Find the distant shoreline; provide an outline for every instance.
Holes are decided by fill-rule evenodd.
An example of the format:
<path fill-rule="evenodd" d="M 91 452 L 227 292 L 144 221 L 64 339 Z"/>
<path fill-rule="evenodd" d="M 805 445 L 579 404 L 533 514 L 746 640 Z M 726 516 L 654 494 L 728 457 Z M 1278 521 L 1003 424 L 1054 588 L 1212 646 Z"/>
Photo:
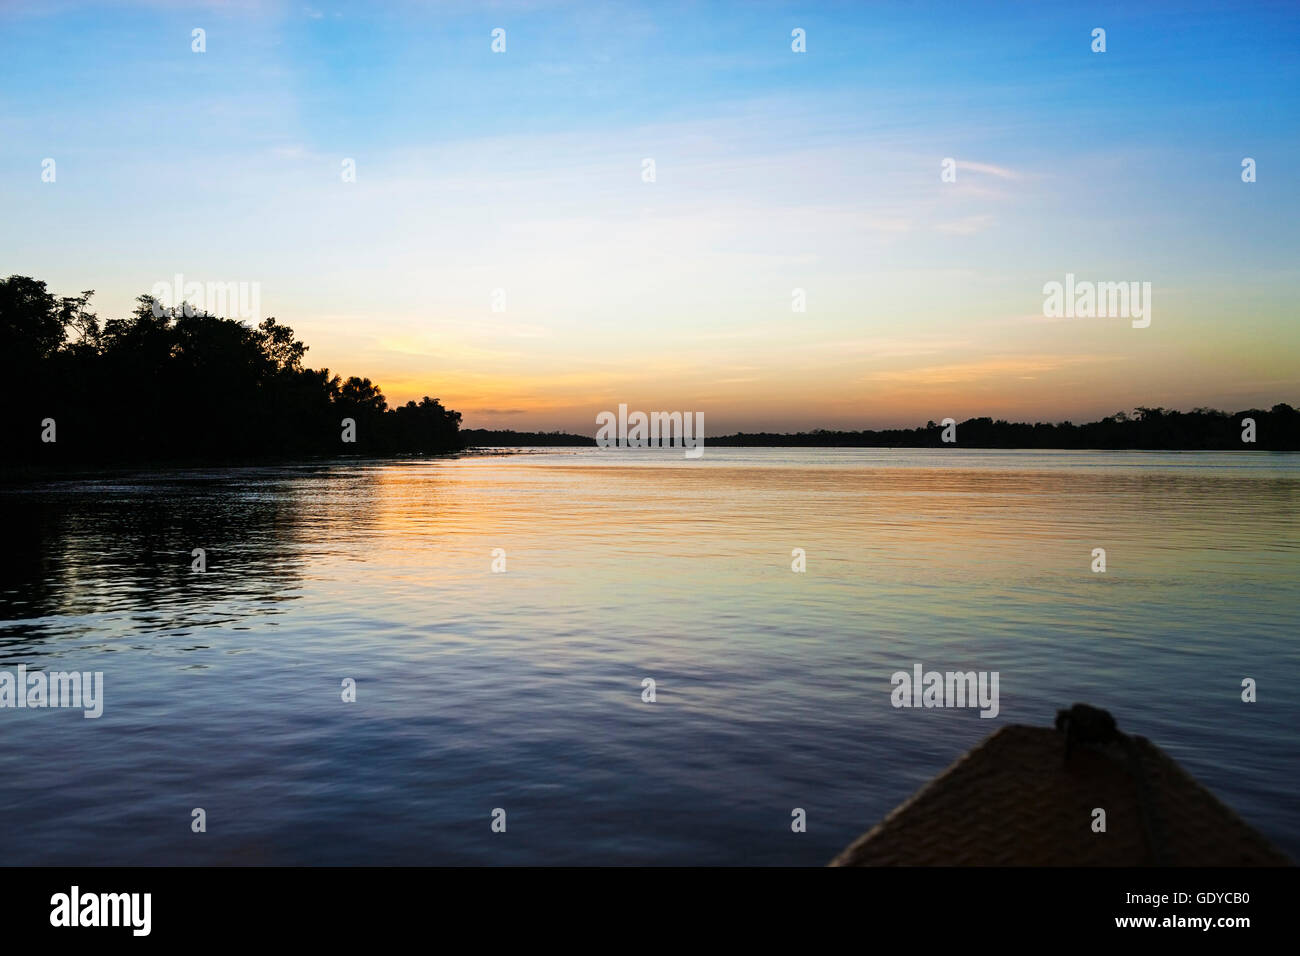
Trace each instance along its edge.
<path fill-rule="evenodd" d="M 1300 412 L 1287 404 L 1278 404 L 1269 409 L 1248 409 L 1233 413 L 1200 407 L 1187 413 L 1159 408 L 1139 408 L 1130 413 L 1121 412 L 1092 423 L 1015 423 L 983 417 L 957 422 L 949 418 L 917 428 L 849 431 L 821 429 L 794 433 L 757 432 L 704 437 L 704 447 L 785 447 L 934 448 L 955 447 L 1018 450 L 1251 451 L 1300 451 Z M 471 447 L 597 447 L 595 436 L 566 433 L 460 428 L 459 437 Z"/>

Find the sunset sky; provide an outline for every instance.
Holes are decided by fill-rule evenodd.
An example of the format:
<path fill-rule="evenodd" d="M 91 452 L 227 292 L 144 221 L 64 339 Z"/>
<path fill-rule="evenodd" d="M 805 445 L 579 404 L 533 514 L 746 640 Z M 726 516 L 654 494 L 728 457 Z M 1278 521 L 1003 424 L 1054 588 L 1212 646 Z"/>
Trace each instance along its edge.
<path fill-rule="evenodd" d="M 309 346 L 308 364 L 378 380 L 392 403 L 431 394 L 464 413 L 466 426 L 593 431 L 596 412 L 618 408 L 704 411 L 709 431 L 911 425 L 952 415 L 1083 421 L 1137 405 L 1243 407 L 1300 401 L 1300 189 L 1300 3 L 1265 4 L 1088 4 L 1081 13 L 1048 3 L 763 4 L 465 3 L 49 3 L 0 3 L 0 274 L 34 275 L 62 295 L 93 288 L 100 317 L 124 316 L 137 296 L 180 273 L 188 280 L 259 283 L 261 312 L 290 325 Z M 1149 329 L 1118 318 L 1044 318 L 1043 286 L 1070 273 L 1082 280 L 1151 282 L 1155 301 Z M 1242 158 L 1256 160 L 1258 182 L 1242 183 Z M 956 158 L 957 182 L 940 181 L 944 158 Z M 1091 52 L 1093 28 L 1106 29 L 1106 53 Z M 206 53 L 191 52 L 193 28 L 206 30 Z M 790 50 L 793 29 L 806 30 L 806 54 Z M 793 289 L 806 290 L 807 312 L 791 311 Z M 506 30 L 506 52 L 490 49 L 496 27 Z M 41 181 L 44 159 L 56 160 L 56 181 Z M 655 183 L 643 182 L 643 160 L 654 160 Z M 505 311 L 492 311 L 494 289 L 505 290 Z M 355 160 L 356 182 L 340 175 L 346 159 Z"/>

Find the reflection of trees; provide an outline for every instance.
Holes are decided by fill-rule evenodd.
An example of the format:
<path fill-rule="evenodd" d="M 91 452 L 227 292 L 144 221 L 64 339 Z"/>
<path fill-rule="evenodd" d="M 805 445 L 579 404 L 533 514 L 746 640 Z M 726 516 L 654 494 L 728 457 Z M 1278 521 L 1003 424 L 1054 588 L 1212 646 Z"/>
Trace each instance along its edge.
<path fill-rule="evenodd" d="M 155 630 L 217 625 L 275 613 L 275 603 L 294 599 L 306 555 L 317 543 L 372 520 L 370 497 L 340 489 L 323 508 L 317 497 L 321 481 L 346 485 L 367 480 L 358 472 L 323 469 L 281 471 L 254 469 L 219 479 L 184 475 L 157 480 L 135 475 L 22 488 L 0 488 L 0 521 L 6 529 L 6 547 L 0 549 L 0 655 L 39 651 L 34 645 L 58 635 L 103 633 L 106 640 Z M 190 570 L 194 548 L 206 550 L 207 572 Z"/>

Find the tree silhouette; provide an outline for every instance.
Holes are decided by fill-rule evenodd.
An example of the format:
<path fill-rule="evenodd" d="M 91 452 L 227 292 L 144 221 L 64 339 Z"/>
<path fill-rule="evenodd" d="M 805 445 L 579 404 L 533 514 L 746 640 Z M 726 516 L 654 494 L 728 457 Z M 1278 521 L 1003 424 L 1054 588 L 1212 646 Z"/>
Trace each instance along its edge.
<path fill-rule="evenodd" d="M 39 280 L 15 275 L 0 281 L 0 371 L 8 388 L 2 401 L 5 462 L 78 463 L 184 460 L 235 461 L 319 455 L 437 453 L 463 448 L 459 432 L 460 416 L 429 396 L 391 411 L 379 386 L 367 378 L 341 376 L 303 366 L 308 346 L 296 339 L 292 329 L 269 317 L 255 327 L 195 309 L 186 302 L 169 309 L 150 296 L 140 296 L 129 316 L 102 321 L 88 308 L 93 291 L 72 297 L 56 297 Z M 340 423 L 346 417 L 356 421 L 357 443 L 342 443 Z M 57 441 L 41 442 L 42 422 L 49 418 L 57 423 Z"/>

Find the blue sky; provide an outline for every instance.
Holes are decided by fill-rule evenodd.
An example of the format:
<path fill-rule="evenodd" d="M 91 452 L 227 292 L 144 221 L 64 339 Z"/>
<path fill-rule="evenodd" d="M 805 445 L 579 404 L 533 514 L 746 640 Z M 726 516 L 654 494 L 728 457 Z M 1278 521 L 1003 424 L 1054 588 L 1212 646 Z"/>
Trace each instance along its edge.
<path fill-rule="evenodd" d="M 1139 404 L 1244 406 L 1300 398 L 1296 311 L 1299 4 L 362 4 L 358 3 L 86 4 L 52 2 L 0 8 L 0 271 L 43 277 L 60 293 L 94 287 L 100 315 L 122 315 L 135 296 L 172 277 L 260 283 L 262 311 L 291 324 L 311 347 L 310 362 L 380 380 L 392 400 L 437 394 L 475 425 L 590 429 L 595 411 L 618 407 L 705 409 L 714 433 L 732 428 L 884 425 L 977 414 L 1077 419 Z M 1043 284 L 1071 272 L 1101 281 L 1152 281 L 1154 323 L 1141 331 L 1115 320 L 1055 322 L 1041 316 Z M 958 160 L 958 182 L 940 183 L 942 158 Z M 806 289 L 808 312 L 791 313 L 791 289 Z M 1257 160 L 1258 182 L 1240 182 L 1244 156 Z M 1107 30 L 1107 52 L 1090 51 L 1092 28 Z M 42 159 L 57 160 L 57 182 L 41 182 Z M 806 30 L 807 53 L 790 51 L 793 28 Z M 206 53 L 191 52 L 192 28 L 206 30 Z M 506 53 L 490 51 L 494 27 L 506 29 Z M 342 160 L 356 161 L 356 183 L 340 181 Z M 490 311 L 492 290 L 505 289 L 505 312 Z M 655 159 L 656 182 L 641 180 L 643 159 Z"/>

